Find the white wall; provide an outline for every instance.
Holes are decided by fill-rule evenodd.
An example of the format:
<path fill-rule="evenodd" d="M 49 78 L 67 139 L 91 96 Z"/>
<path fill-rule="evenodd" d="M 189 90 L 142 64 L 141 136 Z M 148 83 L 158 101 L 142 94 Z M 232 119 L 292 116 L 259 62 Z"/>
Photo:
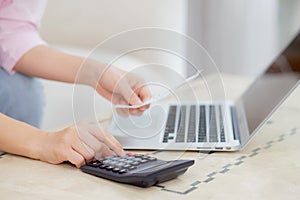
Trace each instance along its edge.
<path fill-rule="evenodd" d="M 167 28 L 179 31 L 183 31 L 185 24 L 184 11 L 185 13 L 185 0 L 126 0 L 128 1 L 120 0 L 63 0 L 49 0 L 46 12 L 42 22 L 41 33 L 44 38 L 51 43 L 67 44 L 93 47 L 102 41 L 115 34 L 135 28 L 140 27 L 158 27 Z"/>
<path fill-rule="evenodd" d="M 87 56 L 92 49 L 108 38 L 123 31 L 144 27 L 157 27 L 169 29 L 180 32 L 185 32 L 185 24 L 186 0 L 130 0 L 126 1 L 122 0 L 91 0 L 87 1 L 83 0 L 49 0 L 41 25 L 40 33 L 45 40 L 52 46 L 67 52 L 83 56 Z M 73 90 L 73 85 L 54 82 L 52 81 L 43 81 L 46 95 L 46 108 L 43 129 L 52 129 L 73 122 L 73 110 L 72 106 Z M 174 67 L 177 70 L 182 71 L 181 63 L 170 59 L 170 55 L 160 54 L 155 54 L 131 56 L 121 61 L 118 67 L 131 71 L 131 66 L 139 65 L 143 63 L 153 61 Z M 76 101 L 81 118 L 89 117 L 91 114 L 88 110 L 89 106 L 83 97 Z M 116 49 L 121 48 L 123 44 L 117 44 L 110 49 L 106 49 L 96 56 L 104 62 L 113 54 L 117 55 Z M 101 97 L 97 97 L 96 104 L 96 112 L 104 112 L 110 109 L 110 104 Z M 82 97 L 90 95 L 94 90 L 84 87 L 80 87 L 80 91 Z"/>
<path fill-rule="evenodd" d="M 300 5 L 300 1 L 296 0 L 283 1 L 279 0 L 225 0 L 221 1 L 217 0 L 188 0 L 188 26 L 188 34 L 195 39 L 206 48 L 222 72 L 256 76 L 264 70 L 292 38 L 299 27 L 300 23 L 300 14 L 299 9 Z"/>

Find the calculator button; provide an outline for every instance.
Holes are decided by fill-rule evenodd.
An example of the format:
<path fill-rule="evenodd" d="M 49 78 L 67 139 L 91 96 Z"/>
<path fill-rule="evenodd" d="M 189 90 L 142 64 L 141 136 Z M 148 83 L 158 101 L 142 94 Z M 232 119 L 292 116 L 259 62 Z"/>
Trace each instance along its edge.
<path fill-rule="evenodd" d="M 98 167 L 103 164 L 99 161 L 97 160 L 93 161 L 90 162 L 86 164 L 89 166 L 94 167 Z"/>
<path fill-rule="evenodd" d="M 146 155 L 145 155 L 141 158 L 144 159 L 149 159 L 151 157 Z"/>
<path fill-rule="evenodd" d="M 138 162 L 142 160 L 141 158 L 134 158 L 133 160 Z"/>
<path fill-rule="evenodd" d="M 136 166 L 140 164 L 139 162 L 133 162 L 130 164 Z"/>
<path fill-rule="evenodd" d="M 135 166 L 131 166 L 127 169 L 130 170 L 136 169 L 136 167 Z"/>
<path fill-rule="evenodd" d="M 119 172 L 120 170 L 120 168 L 113 168 L 112 171 L 115 172 Z"/>
<path fill-rule="evenodd" d="M 125 163 L 130 164 L 134 162 L 133 160 L 129 160 L 125 161 Z"/>
<path fill-rule="evenodd" d="M 111 161 L 109 164 L 113 166 L 114 166 L 119 162 L 115 161 Z"/>
<path fill-rule="evenodd" d="M 156 161 L 158 159 L 154 157 L 149 157 L 148 160 L 151 161 Z"/>
<path fill-rule="evenodd" d="M 101 169 L 103 169 L 107 167 L 107 165 L 103 164 L 98 167 Z"/>
<path fill-rule="evenodd" d="M 143 164 L 144 163 L 148 162 L 148 160 L 143 159 L 139 162 Z"/>
<path fill-rule="evenodd" d="M 120 174 L 122 174 L 127 172 L 127 169 L 122 169 L 117 172 Z"/>
<path fill-rule="evenodd" d="M 126 158 L 124 159 L 131 160 L 136 158 L 132 156 L 127 156 L 123 158 Z"/>
<path fill-rule="evenodd" d="M 129 164 L 126 164 L 122 167 L 124 168 L 128 168 L 132 165 Z"/>
<path fill-rule="evenodd" d="M 107 170 L 111 170 L 115 167 L 111 166 L 107 166 L 106 168 Z"/>
<path fill-rule="evenodd" d="M 104 159 L 103 164 L 108 165 L 112 162 L 109 160 L 105 160 Z"/>
<path fill-rule="evenodd" d="M 121 168 L 125 166 L 127 164 L 125 163 L 124 163 L 120 162 L 122 163 L 118 163 L 114 166 Z"/>

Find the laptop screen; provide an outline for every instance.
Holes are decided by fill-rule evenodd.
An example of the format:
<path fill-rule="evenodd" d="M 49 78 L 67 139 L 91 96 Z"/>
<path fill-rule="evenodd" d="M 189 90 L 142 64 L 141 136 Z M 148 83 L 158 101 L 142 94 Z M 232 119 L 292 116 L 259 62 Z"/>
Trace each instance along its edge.
<path fill-rule="evenodd" d="M 238 103 L 238 104 L 243 106 L 244 111 L 243 111 L 247 119 L 247 123 L 249 131 L 250 132 L 246 133 L 251 135 L 244 135 L 243 131 L 241 131 L 241 138 L 242 144 L 246 143 L 250 139 L 252 135 L 263 123 L 272 113 L 283 101 L 299 83 L 300 75 L 300 32 L 291 43 L 290 42 L 283 52 L 279 55 L 266 71 L 254 81 L 242 96 Z"/>

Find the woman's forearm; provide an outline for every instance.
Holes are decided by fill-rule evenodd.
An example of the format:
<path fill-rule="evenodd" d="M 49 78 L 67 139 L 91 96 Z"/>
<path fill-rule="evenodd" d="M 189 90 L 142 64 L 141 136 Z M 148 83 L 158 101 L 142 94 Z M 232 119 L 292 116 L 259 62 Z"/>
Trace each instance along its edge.
<path fill-rule="evenodd" d="M 38 129 L 25 123 L 15 120 L 5 115 L 0 113 L 0 150 L 14 154 L 20 155 L 36 159 L 40 158 L 40 154 L 43 142 L 42 142 L 45 138 L 45 133 Z"/>
<path fill-rule="evenodd" d="M 46 46 L 38 46 L 33 48 L 26 53 L 21 58 L 17 63 L 14 68 L 17 71 L 23 73 L 27 75 L 46 79 L 53 80 L 70 83 L 76 83 L 89 85 L 95 87 L 94 85 L 97 81 L 102 70 L 105 66 L 104 65 L 92 60 L 85 60 L 85 58 L 64 53 Z"/>

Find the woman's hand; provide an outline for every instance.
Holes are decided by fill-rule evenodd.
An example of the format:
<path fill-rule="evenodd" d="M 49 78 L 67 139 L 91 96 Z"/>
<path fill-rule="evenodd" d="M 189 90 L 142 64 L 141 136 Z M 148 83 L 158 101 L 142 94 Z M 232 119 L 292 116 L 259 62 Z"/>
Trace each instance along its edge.
<path fill-rule="evenodd" d="M 58 164 L 63 162 L 68 161 L 74 164 L 78 168 L 85 163 L 90 161 L 94 158 L 98 159 L 101 158 L 112 155 L 124 156 L 125 154 L 121 145 L 111 134 L 103 130 L 99 127 L 86 123 L 78 123 L 78 124 L 71 126 L 60 131 L 51 133 L 47 133 L 45 138 L 43 141 L 39 159 L 53 164 Z"/>
<path fill-rule="evenodd" d="M 133 105 L 138 105 L 147 100 L 151 98 L 151 94 L 148 88 L 145 84 L 143 79 L 134 73 L 126 72 L 122 70 L 115 67 L 107 67 L 102 73 L 99 77 L 96 88 L 95 88 L 97 92 L 110 101 L 114 104 Z M 146 106 L 142 106 L 138 108 L 133 109 L 129 109 L 129 114 L 140 115 L 145 110 L 150 107 L 147 104 Z M 121 109 L 123 115 L 127 115 L 128 111 L 127 109 Z"/>

